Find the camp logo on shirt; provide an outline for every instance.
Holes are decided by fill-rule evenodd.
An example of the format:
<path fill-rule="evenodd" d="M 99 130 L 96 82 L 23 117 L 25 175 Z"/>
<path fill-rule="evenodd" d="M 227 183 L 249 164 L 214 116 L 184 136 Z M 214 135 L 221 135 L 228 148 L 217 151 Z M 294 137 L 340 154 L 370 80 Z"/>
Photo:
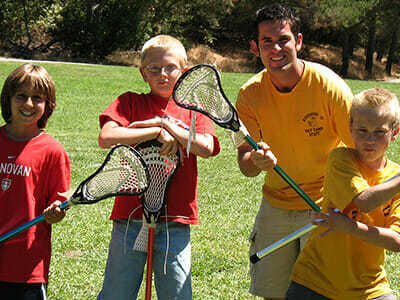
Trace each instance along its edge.
<path fill-rule="evenodd" d="M 1 182 L 1 189 L 4 190 L 4 191 L 9 189 L 11 185 L 12 181 L 11 179 L 7 178 L 3 178 Z"/>
<path fill-rule="evenodd" d="M 302 119 L 302 120 L 304 124 L 304 130 L 307 135 L 311 137 L 315 136 L 319 136 L 321 132 L 324 128 L 321 123 L 324 119 L 324 117 L 319 115 L 317 112 L 313 112 L 306 114 Z"/>

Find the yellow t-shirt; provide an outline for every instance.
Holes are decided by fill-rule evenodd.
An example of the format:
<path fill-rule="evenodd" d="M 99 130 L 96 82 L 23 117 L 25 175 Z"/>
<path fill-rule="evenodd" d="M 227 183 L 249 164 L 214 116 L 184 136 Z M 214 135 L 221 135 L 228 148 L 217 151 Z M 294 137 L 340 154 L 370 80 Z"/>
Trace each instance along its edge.
<path fill-rule="evenodd" d="M 322 227 L 317 227 L 311 234 L 307 242 L 299 256 L 293 270 L 291 280 L 309 288 L 329 298 L 337 300 L 360 299 L 371 299 L 385 295 L 391 292 L 384 268 L 385 256 L 385 250 L 345 233 L 329 233 L 323 237 L 319 236 L 327 229 Z M 356 157 L 355 150 L 341 147 L 332 151 L 328 160 L 324 188 L 323 211 L 327 212 L 329 207 L 338 208 L 342 211 L 351 203 L 354 197 L 369 187 L 383 182 L 396 175 L 400 172 L 400 166 L 388 160 L 385 168 L 378 171 L 372 170 L 360 164 Z M 368 214 L 360 212 L 358 208 L 353 205 L 351 210 L 346 209 L 348 216 L 367 225 L 388 228 L 400 233 L 400 203 L 399 196 L 396 197 Z"/>
<path fill-rule="evenodd" d="M 271 146 L 272 151 L 278 159 L 278 164 L 316 203 L 320 202 L 325 166 L 328 155 L 331 150 L 339 145 L 342 140 L 351 147 L 353 146 L 349 128 L 349 112 L 353 95 L 350 89 L 340 77 L 328 68 L 315 63 L 305 62 L 305 68 L 302 78 L 290 93 L 281 93 L 273 85 L 266 70 L 257 74 L 246 83 L 240 90 L 236 104 L 237 111 L 241 120 L 254 140 L 258 142 L 262 140 Z M 310 208 L 302 198 L 275 172 L 271 171 L 266 173 L 263 189 L 264 198 L 268 200 L 273 206 L 285 209 L 304 210 Z"/>

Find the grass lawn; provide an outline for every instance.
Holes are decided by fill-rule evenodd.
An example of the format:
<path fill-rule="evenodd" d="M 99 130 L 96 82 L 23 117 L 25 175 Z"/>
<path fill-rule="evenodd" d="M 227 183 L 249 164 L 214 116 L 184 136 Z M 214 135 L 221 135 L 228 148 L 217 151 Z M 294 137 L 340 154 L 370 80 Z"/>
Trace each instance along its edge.
<path fill-rule="evenodd" d="M 192 267 L 194 299 L 253 299 L 247 291 L 249 285 L 248 270 L 249 259 L 247 239 L 260 203 L 262 176 L 250 179 L 241 175 L 236 162 L 236 153 L 226 133 L 220 127 L 216 128 L 222 147 L 221 153 L 216 157 L 205 160 L 199 159 L 199 196 L 200 226 L 192 226 Z M 57 109 L 50 119 L 47 131 L 63 144 L 71 159 L 72 187 L 74 188 L 98 167 L 108 151 L 100 149 L 96 143 L 99 130 L 98 115 L 119 95 L 126 91 L 147 92 L 149 88 L 142 80 L 138 69 L 129 67 L 59 64 L 53 63 L 41 64 L 48 70 L 56 83 L 57 91 Z M 88 206 L 80 206 L 70 209 L 65 220 L 53 226 L 53 254 L 50 272 L 49 299 L 94 299 L 101 288 L 111 230 L 111 223 L 108 219 L 114 202 L 110 199 Z M 252 74 L 223 73 L 222 82 L 226 95 L 234 102 L 239 88 Z M 400 256 L 394 253 L 389 253 L 387 267 L 391 284 L 397 295 L 400 295 Z M 347 80 L 354 93 L 370 87 L 381 86 L 400 95 L 400 84 L 363 81 Z M 22 63 L 0 62 L 0 81 L 2 85 L 8 74 Z M 392 144 L 388 155 L 393 160 L 400 163 L 398 142 Z M 142 289 L 140 298 L 144 298 Z"/>

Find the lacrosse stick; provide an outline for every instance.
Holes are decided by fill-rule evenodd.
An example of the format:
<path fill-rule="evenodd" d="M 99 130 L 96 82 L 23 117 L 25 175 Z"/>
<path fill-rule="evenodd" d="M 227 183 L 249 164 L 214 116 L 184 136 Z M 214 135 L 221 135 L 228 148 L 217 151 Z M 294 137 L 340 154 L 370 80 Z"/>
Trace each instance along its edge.
<path fill-rule="evenodd" d="M 83 181 L 73 193 L 70 191 L 59 195 L 69 198 L 58 207 L 64 210 L 74 205 L 81 204 L 92 204 L 107 198 L 118 195 L 139 195 L 147 190 L 149 183 L 149 174 L 145 163 L 138 152 L 129 146 L 123 145 L 113 147 L 107 155 L 102 165 L 93 174 Z M 45 220 L 43 214 L 5 234 L 0 237 L 0 243 L 1 243 L 39 223 Z"/>
<path fill-rule="evenodd" d="M 285 237 L 265 248 L 261 250 L 250 256 L 250 260 L 252 264 L 256 263 L 264 257 L 281 248 L 294 240 L 295 240 L 306 234 L 311 231 L 318 226 L 311 223 L 308 224 L 289 235 Z M 336 208 L 335 207 L 334 212 L 338 213 L 340 210 Z M 323 220 L 321 219 L 316 219 L 317 222 Z M 326 214 L 329 215 L 329 213 Z"/>
<path fill-rule="evenodd" d="M 145 299 L 147 300 L 151 299 L 152 276 L 153 262 L 153 251 L 155 228 L 157 222 L 164 207 L 170 182 L 174 175 L 180 164 L 179 152 L 170 156 L 160 155 L 160 151 L 162 144 L 155 140 L 152 140 L 136 145 L 135 148 L 142 156 L 149 170 L 150 178 L 149 188 L 145 192 L 142 197 L 143 213 L 147 223 L 147 237 L 147 261 L 146 282 Z M 140 240 L 140 233 L 139 231 L 138 239 Z"/>
<path fill-rule="evenodd" d="M 178 80 L 174 87 L 172 96 L 176 104 L 184 108 L 197 111 L 211 118 L 217 125 L 234 132 L 234 139 L 238 139 L 242 142 L 233 142 L 240 145 L 244 140 L 256 150 L 260 149 L 256 142 L 250 136 L 244 126 L 239 119 L 237 112 L 224 93 L 221 84 L 220 76 L 217 70 L 211 65 L 200 64 L 193 67 L 185 72 Z M 313 210 L 319 212 L 320 208 L 277 164 L 274 169 L 281 177 L 284 180 L 302 197 Z"/>
<path fill-rule="evenodd" d="M 261 250 L 250 256 L 250 259 L 251 263 L 255 264 L 256 263 L 264 257 L 281 248 L 294 240 L 299 238 L 314 229 L 318 225 L 314 225 L 310 223 L 301 228 L 293 233 L 281 239 L 267 247 Z"/>

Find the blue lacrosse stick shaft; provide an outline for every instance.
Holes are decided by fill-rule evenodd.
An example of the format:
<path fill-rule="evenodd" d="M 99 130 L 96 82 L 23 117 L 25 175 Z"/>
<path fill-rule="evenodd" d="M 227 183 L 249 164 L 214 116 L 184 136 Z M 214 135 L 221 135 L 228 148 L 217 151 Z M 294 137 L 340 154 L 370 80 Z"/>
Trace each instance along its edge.
<path fill-rule="evenodd" d="M 43 214 L 34 219 L 30 221 L 29 221 L 22 225 L 0 236 L 0 243 L 1 243 L 28 229 L 33 226 L 38 224 L 44 221 L 45 219 Z M 63 210 L 64 210 L 71 206 L 69 200 L 62 202 L 62 204 L 58 207 Z"/>
<path fill-rule="evenodd" d="M 319 212 L 320 212 L 320 207 L 302 190 L 277 164 L 274 168 L 274 172 L 275 170 L 281 177 L 283 179 L 301 196 L 314 211 Z M 260 148 L 256 142 L 248 135 L 245 135 L 245 139 L 249 144 L 251 146 L 256 150 L 259 150 Z"/>

